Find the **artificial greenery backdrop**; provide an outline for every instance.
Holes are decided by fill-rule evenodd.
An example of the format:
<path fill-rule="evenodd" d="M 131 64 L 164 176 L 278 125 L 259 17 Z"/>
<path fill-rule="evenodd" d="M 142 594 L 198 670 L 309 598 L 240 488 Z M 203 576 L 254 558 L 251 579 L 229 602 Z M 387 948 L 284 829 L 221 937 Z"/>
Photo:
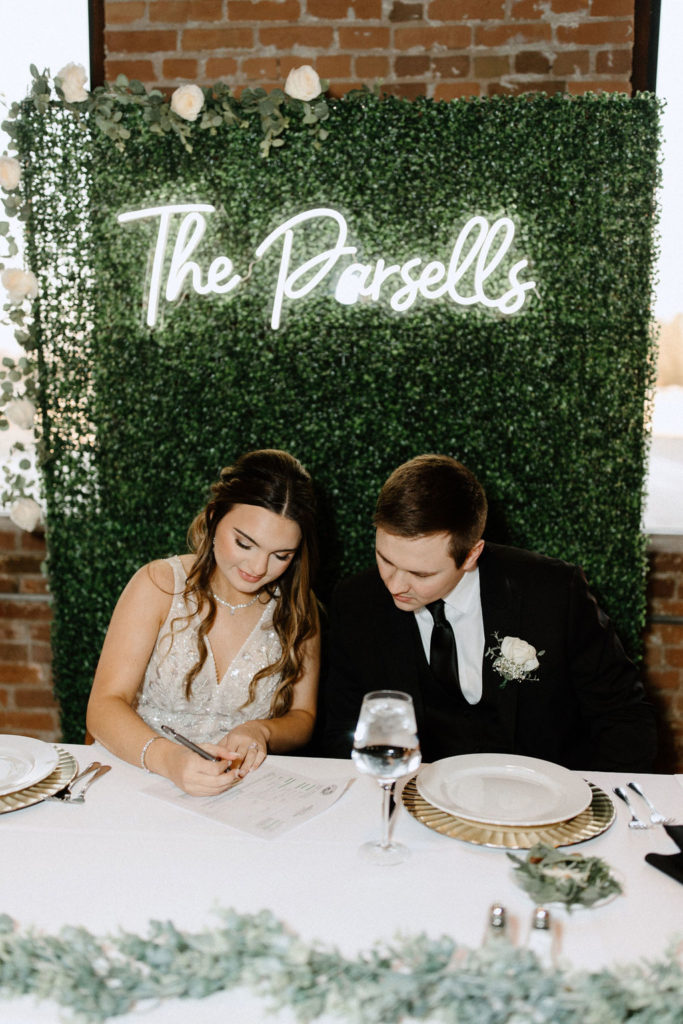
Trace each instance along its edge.
<path fill-rule="evenodd" d="M 632 654 L 637 654 L 644 610 L 644 556 L 641 520 L 648 388 L 652 385 L 654 352 L 650 324 L 659 110 L 654 96 L 509 97 L 441 103 L 357 94 L 329 102 L 328 137 L 318 146 L 301 117 L 291 114 L 284 144 L 261 159 L 259 114 L 242 109 L 241 122 L 179 135 L 157 133 L 134 104 L 121 104 L 117 124 L 131 134 L 119 149 L 91 118 L 57 104 L 23 103 L 15 132 L 24 169 L 30 265 L 41 281 L 31 338 L 39 354 L 43 435 L 42 468 L 47 499 L 50 587 L 55 599 L 54 669 L 66 740 L 82 738 L 85 704 L 102 639 L 117 595 L 133 570 L 149 559 L 185 550 L 185 531 L 221 468 L 243 450 L 272 445 L 293 451 L 313 473 L 320 496 L 323 568 L 319 589 L 324 599 L 336 578 L 372 562 L 371 514 L 378 487 L 396 464 L 424 450 L 451 453 L 472 468 L 486 485 L 492 508 L 488 536 L 581 563 Z M 295 305 L 288 303 L 279 330 L 270 327 L 279 246 L 253 265 L 249 285 L 228 296 L 200 296 L 189 290 L 151 329 L 145 324 L 147 274 L 159 222 L 117 223 L 121 211 L 174 202 L 209 202 L 218 207 L 196 257 L 205 266 L 221 252 L 245 275 L 258 244 L 286 217 L 320 205 L 343 212 L 362 260 L 401 263 L 415 254 L 447 263 L 458 231 L 472 214 L 513 217 L 515 258 L 529 257 L 536 289 L 516 316 L 420 299 L 403 315 L 371 301 L 343 307 L 323 286 Z"/>

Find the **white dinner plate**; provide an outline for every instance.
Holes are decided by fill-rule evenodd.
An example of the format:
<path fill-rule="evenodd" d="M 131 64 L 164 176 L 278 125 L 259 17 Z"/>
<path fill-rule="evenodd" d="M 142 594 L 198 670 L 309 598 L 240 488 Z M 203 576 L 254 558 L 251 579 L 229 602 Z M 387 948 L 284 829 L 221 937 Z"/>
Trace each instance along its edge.
<path fill-rule="evenodd" d="M 520 827 L 546 825 L 566 820 L 579 814 L 591 803 L 592 795 L 588 783 L 565 768 L 540 759 L 506 754 L 472 754 L 449 757 L 422 767 L 416 779 L 417 790 L 425 800 L 447 813 L 475 822 Z"/>
<path fill-rule="evenodd" d="M 21 790 L 41 781 L 54 771 L 59 761 L 58 753 L 53 745 L 33 738 L 8 734 L 0 734 L 0 796 Z"/>

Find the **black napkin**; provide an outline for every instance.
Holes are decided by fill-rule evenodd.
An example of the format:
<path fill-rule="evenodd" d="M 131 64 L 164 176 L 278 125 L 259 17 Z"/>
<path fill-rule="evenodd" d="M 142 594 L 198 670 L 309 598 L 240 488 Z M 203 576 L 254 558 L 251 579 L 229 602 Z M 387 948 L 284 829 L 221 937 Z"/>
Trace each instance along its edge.
<path fill-rule="evenodd" d="M 667 825 L 663 827 L 667 833 L 674 841 L 681 851 L 683 851 L 683 825 Z"/>
<path fill-rule="evenodd" d="M 676 854 L 666 855 L 655 853 L 646 854 L 645 860 L 650 864 L 676 880 L 683 885 L 683 825 L 673 825 L 671 826 L 664 826 L 666 832 L 671 837 L 682 852 Z"/>

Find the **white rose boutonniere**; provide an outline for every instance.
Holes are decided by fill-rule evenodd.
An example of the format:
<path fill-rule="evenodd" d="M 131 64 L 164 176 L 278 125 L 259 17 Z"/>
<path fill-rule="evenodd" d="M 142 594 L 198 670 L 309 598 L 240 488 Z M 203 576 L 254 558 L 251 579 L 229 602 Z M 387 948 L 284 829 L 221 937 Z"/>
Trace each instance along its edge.
<path fill-rule="evenodd" d="M 9 510 L 9 518 L 15 525 L 29 533 L 34 531 L 41 521 L 42 515 L 40 507 L 34 499 L 30 498 L 18 498 L 11 506 Z"/>
<path fill-rule="evenodd" d="M 319 96 L 322 90 L 320 78 L 314 68 L 309 65 L 304 65 L 289 71 L 284 87 L 285 93 L 294 99 L 308 102 Z"/>
<path fill-rule="evenodd" d="M 195 121 L 204 105 L 205 99 L 203 91 L 199 86 L 192 84 L 187 84 L 177 88 L 173 93 L 171 97 L 171 109 L 178 116 L 187 121 Z"/>
<path fill-rule="evenodd" d="M 59 82 L 64 98 L 67 103 L 77 103 L 87 100 L 88 94 L 84 87 L 87 77 L 85 69 L 81 64 L 70 62 L 61 69 L 54 78 Z"/>
<path fill-rule="evenodd" d="M 18 398 L 8 402 L 4 409 L 5 415 L 8 421 L 15 426 L 25 430 L 30 429 L 33 425 L 35 417 L 35 405 L 29 399 L 23 398 Z"/>
<path fill-rule="evenodd" d="M 10 303 L 14 305 L 20 305 L 25 298 L 34 299 L 38 293 L 38 282 L 32 271 L 26 271 L 16 268 L 9 268 L 3 271 L 0 279 L 7 292 Z"/>
<path fill-rule="evenodd" d="M 493 668 L 502 678 L 501 687 L 505 686 L 508 682 L 525 680 L 532 681 L 539 681 L 532 674 L 539 666 L 539 659 L 545 652 L 539 651 L 526 641 L 520 638 L 507 636 L 501 639 L 496 632 L 494 635 L 498 645 L 487 648 L 486 656 L 493 658 Z"/>
<path fill-rule="evenodd" d="M 4 156 L 0 158 L 0 186 L 6 191 L 11 191 L 17 188 L 21 178 L 21 167 L 18 160 L 14 158 Z"/>

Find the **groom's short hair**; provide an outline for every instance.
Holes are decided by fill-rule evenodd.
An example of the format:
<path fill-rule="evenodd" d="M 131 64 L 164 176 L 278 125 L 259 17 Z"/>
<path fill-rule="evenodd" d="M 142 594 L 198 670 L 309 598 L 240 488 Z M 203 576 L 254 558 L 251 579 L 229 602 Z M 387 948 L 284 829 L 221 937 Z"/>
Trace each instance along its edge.
<path fill-rule="evenodd" d="M 373 520 L 375 526 L 401 537 L 413 538 L 429 534 L 446 532 L 451 535 L 450 552 L 458 568 L 483 534 L 487 513 L 487 500 L 483 487 L 471 471 L 451 457 L 437 454 L 425 454 L 412 459 L 395 469 L 380 491 Z"/>

